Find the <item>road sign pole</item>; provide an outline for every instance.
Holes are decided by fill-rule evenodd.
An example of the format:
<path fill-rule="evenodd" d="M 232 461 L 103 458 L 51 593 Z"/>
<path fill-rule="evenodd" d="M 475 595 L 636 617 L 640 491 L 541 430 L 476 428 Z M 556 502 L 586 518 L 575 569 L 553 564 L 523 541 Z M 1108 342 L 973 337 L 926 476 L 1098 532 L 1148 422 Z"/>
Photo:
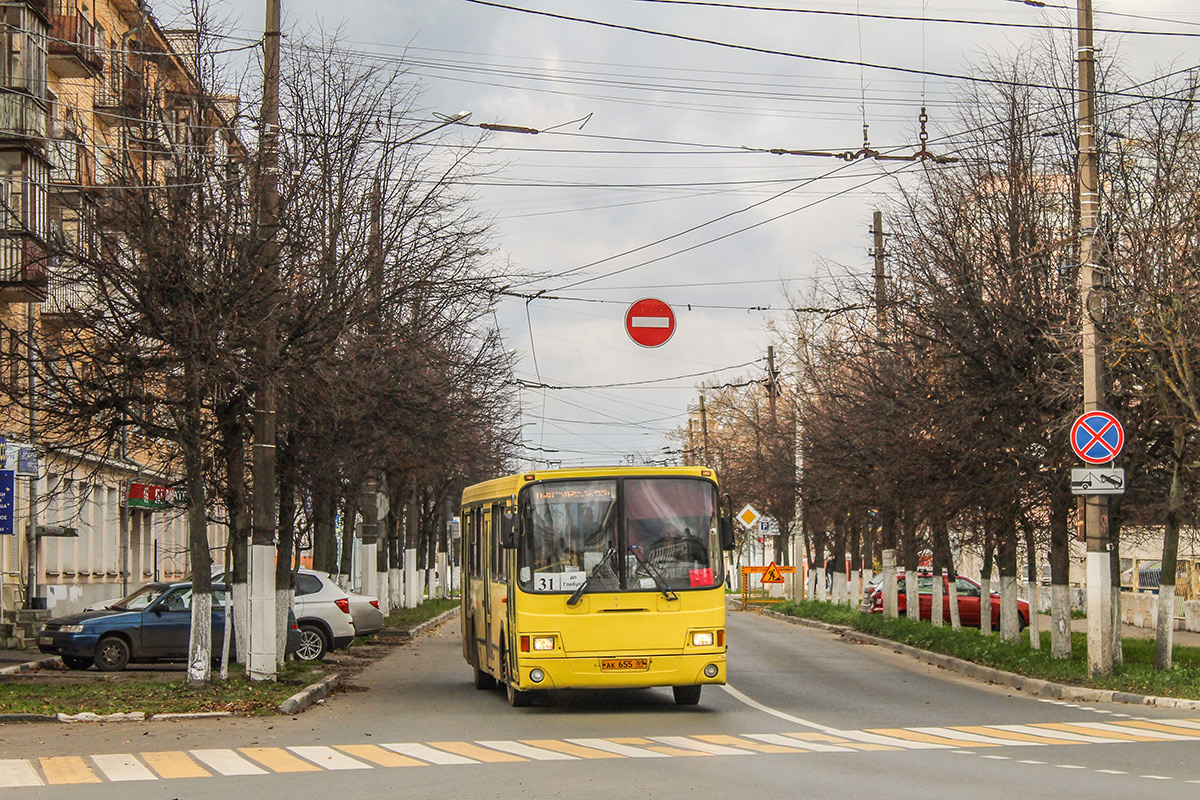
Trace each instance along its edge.
<path fill-rule="evenodd" d="M 1103 315 L 1102 299 L 1096 285 L 1094 238 L 1098 220 L 1099 182 L 1095 135 L 1095 53 L 1093 43 L 1093 23 L 1092 0 L 1077 0 L 1078 42 L 1077 54 L 1079 87 L 1078 110 L 1079 149 L 1078 170 L 1080 214 L 1080 300 L 1082 307 L 1082 329 L 1083 395 L 1085 412 L 1100 410 L 1103 388 L 1103 366 L 1098 325 Z M 1107 528 L 1108 502 L 1105 496 L 1086 496 L 1084 510 L 1084 527 L 1087 545 L 1086 567 L 1088 630 L 1087 644 L 1089 676 L 1110 674 L 1113 666 L 1110 557 L 1111 547 Z"/>

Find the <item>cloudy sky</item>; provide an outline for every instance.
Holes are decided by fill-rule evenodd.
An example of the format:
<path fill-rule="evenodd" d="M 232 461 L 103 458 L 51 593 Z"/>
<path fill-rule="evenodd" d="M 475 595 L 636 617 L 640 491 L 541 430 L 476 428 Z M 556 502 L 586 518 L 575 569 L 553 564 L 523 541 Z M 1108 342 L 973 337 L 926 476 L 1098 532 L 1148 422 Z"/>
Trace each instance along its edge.
<path fill-rule="evenodd" d="M 853 152 L 862 146 L 864 122 L 873 148 L 898 154 L 915 151 L 919 108 L 928 108 L 930 149 L 937 153 L 956 132 L 952 100 L 986 59 L 1007 56 L 1047 35 L 1046 26 L 1073 24 L 1074 0 L 1049 0 L 1041 10 L 1014 0 L 719 0 L 706 4 L 663 0 L 283 0 L 286 30 L 341 29 L 344 45 L 379 59 L 404 62 L 422 89 L 421 110 L 428 118 L 470 109 L 471 120 L 553 130 L 538 135 L 494 134 L 486 139 L 495 173 L 474 190 L 478 209 L 494 218 L 496 257 L 522 273 L 546 276 L 517 288 L 543 298 L 505 300 L 497 315 L 508 343 L 519 354 L 519 376 L 530 383 L 570 388 L 522 390 L 529 465 L 641 463 L 670 457 L 666 432 L 684 425 L 701 380 L 731 381 L 763 377 L 771 324 L 795 298 L 870 272 L 869 218 L 905 163 L 772 155 L 771 148 Z M 1193 0 L 1096 0 L 1096 28 L 1105 30 L 1103 59 L 1119 59 L 1135 80 L 1200 63 L 1200 6 Z M 659 297 L 676 311 L 677 333 L 661 348 L 641 349 L 623 331 L 626 306 L 643 297 Z M 253 38 L 262 32 L 264 0 L 223 0 L 219 5 L 238 35 Z M 473 141 L 483 131 L 461 127 L 438 132 L 447 141 Z M 169 2 L 155 12 L 169 22 Z"/>

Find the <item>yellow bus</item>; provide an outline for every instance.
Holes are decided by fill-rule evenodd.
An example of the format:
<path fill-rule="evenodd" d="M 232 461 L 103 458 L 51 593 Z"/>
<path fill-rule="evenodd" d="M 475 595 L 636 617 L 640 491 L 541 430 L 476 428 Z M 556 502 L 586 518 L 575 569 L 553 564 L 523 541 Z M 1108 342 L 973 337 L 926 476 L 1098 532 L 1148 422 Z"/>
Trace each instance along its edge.
<path fill-rule="evenodd" d="M 612 467 L 529 472 L 488 481 L 464 489 L 461 509 L 462 629 L 464 656 L 473 669 L 476 689 L 504 686 L 511 706 L 527 706 L 535 691 L 570 688 L 626 688 L 672 686 L 677 704 L 696 705 L 703 685 L 726 683 L 725 601 L 723 551 L 733 548 L 732 518 L 727 504 L 720 501 L 715 472 L 702 467 L 654 468 Z"/>

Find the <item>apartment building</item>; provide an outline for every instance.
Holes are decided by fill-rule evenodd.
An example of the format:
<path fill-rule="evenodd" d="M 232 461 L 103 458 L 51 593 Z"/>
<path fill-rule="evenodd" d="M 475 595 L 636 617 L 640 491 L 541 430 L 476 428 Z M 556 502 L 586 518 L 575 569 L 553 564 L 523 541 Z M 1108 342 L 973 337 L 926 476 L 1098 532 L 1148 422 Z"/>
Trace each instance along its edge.
<path fill-rule="evenodd" d="M 223 108 L 204 101 L 188 62 L 188 32 L 163 31 L 143 0 L 0 0 L 0 200 L 0 314 L 9 329 L 31 331 L 39 341 L 52 343 L 64 330 L 86 325 L 96 310 L 93 295 L 61 270 L 56 251 L 88 252 L 99 208 L 114 191 L 129 191 L 130 175 L 140 184 L 170 180 L 170 163 L 182 148 L 200 148 L 222 160 L 238 142 Z M 19 402 L 38 390 L 38 363 L 10 359 L 7 374 L 0 375 L 0 433 L 7 441 L 9 475 L 0 471 L 0 609 L 9 610 L 31 604 L 65 614 L 153 580 L 181 578 L 189 573 L 186 520 L 170 489 L 175 477 L 155 466 L 154 456 L 135 442 L 102 461 L 76 451 L 69 459 L 37 447 L 38 423 Z M 0 338 L 5 353 L 20 356 L 22 338 L 12 334 Z M 224 527 L 213 524 L 209 539 L 216 548 L 224 547 Z M 35 582 L 28 580 L 32 544 Z M 37 453 L 36 470 L 27 456 Z"/>

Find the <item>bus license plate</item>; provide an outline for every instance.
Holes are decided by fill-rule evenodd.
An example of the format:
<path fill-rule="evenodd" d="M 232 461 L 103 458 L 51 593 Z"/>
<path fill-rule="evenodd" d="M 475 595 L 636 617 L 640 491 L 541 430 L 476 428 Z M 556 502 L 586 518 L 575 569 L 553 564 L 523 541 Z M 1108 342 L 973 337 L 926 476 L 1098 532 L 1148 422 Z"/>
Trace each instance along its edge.
<path fill-rule="evenodd" d="M 650 663 L 650 659 L 646 658 L 633 658 L 629 659 L 601 659 L 601 671 L 645 671 L 649 669 Z"/>

